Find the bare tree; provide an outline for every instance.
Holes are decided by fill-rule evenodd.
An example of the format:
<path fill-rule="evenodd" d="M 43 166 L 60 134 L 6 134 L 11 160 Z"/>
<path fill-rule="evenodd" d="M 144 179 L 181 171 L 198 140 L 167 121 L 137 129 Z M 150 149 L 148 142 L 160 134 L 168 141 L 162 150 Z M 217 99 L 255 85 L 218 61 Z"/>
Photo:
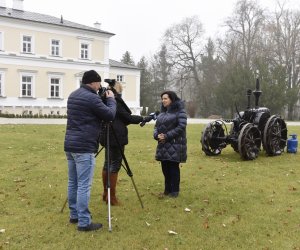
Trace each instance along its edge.
<path fill-rule="evenodd" d="M 239 0 L 237 3 L 232 17 L 231 17 L 225 22 L 229 29 L 228 32 L 233 36 L 239 46 L 239 51 L 241 58 L 241 62 L 247 71 L 248 70 L 252 69 L 252 58 L 257 52 L 255 49 L 260 36 L 261 30 L 263 27 L 265 17 L 263 9 L 259 7 L 258 2 L 254 0 Z"/>
<path fill-rule="evenodd" d="M 261 39 L 265 22 L 265 17 L 264 10 L 259 6 L 257 1 L 253 0 L 238 0 L 232 15 L 226 20 L 225 25 L 227 28 L 226 37 L 218 40 L 219 48 L 219 61 L 218 65 L 219 69 L 219 79 L 220 84 L 216 87 L 215 98 L 219 112 L 224 116 L 232 115 L 236 112 L 235 107 L 236 104 L 240 109 L 245 107 L 245 93 L 248 88 L 252 88 L 255 81 L 255 72 L 257 68 L 256 61 L 257 56 L 261 54 Z"/>
<path fill-rule="evenodd" d="M 164 40 L 168 53 L 168 59 L 173 67 L 174 73 L 172 79 L 175 86 L 179 87 L 181 97 L 188 97 L 190 104 L 190 106 L 195 106 L 195 102 L 196 100 L 201 111 L 203 106 L 201 102 L 202 84 L 202 74 L 200 70 L 201 59 L 203 51 L 204 31 L 202 23 L 200 21 L 198 15 L 183 19 L 180 23 L 174 25 L 167 30 L 164 35 Z M 193 113 L 195 113 L 195 108 L 193 108 Z M 182 91 L 185 90 L 185 93 Z"/>
<path fill-rule="evenodd" d="M 197 85 L 200 85 L 200 78 L 197 66 L 200 62 L 204 30 L 202 24 L 197 16 L 194 16 L 189 18 L 185 18 L 182 22 L 174 25 L 165 32 L 164 38 L 164 42 L 168 51 L 169 57 L 170 62 L 174 67 L 182 72 L 191 73 Z"/>
<path fill-rule="evenodd" d="M 288 111 L 288 119 L 293 121 L 295 114 L 295 106 L 299 99 L 300 79 L 300 36 L 300 11 L 294 11 L 284 8 L 284 5 L 279 5 L 279 10 L 275 12 L 275 18 L 270 22 L 269 27 L 270 36 L 272 40 L 273 54 L 273 62 L 272 60 L 273 67 L 282 68 L 285 72 L 286 78 L 284 79 L 286 86 L 286 96 Z"/>

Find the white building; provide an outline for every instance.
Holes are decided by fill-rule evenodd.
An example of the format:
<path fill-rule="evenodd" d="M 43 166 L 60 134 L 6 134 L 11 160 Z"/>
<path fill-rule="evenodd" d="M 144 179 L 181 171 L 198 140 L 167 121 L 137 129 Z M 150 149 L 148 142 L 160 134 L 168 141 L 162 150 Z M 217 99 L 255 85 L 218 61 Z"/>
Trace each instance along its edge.
<path fill-rule="evenodd" d="M 125 64 L 109 59 L 109 40 L 114 34 L 100 29 L 100 23 L 95 23 L 94 28 L 65 20 L 62 17 L 58 18 L 43 14 L 24 11 L 23 6 L 23 0 L 13 0 L 13 8 L 6 8 L 6 0 L 0 0 L 0 112 L 12 114 L 57 114 L 62 115 L 66 114 L 67 99 L 70 93 L 80 86 L 81 77 L 86 70 L 94 69 L 101 75 L 102 79 L 109 78 L 115 79 L 123 83 L 123 97 L 125 101 L 135 114 L 140 114 L 140 71 L 137 67 Z"/>

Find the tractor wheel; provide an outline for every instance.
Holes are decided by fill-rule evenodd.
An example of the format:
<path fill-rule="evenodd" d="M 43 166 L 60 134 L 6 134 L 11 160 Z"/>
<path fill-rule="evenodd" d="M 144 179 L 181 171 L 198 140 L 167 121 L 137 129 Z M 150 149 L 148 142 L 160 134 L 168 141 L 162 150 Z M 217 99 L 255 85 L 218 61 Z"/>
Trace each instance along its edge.
<path fill-rule="evenodd" d="M 281 155 L 282 151 L 283 152 L 287 142 L 287 127 L 285 121 L 277 115 L 273 115 L 268 119 L 264 128 L 263 137 L 263 147 L 267 154 L 267 155 L 272 156 Z"/>
<path fill-rule="evenodd" d="M 259 129 L 252 124 L 250 123 L 246 123 L 242 128 L 239 134 L 238 139 L 238 149 L 241 156 L 244 160 L 253 160 L 258 157 L 259 151 L 260 151 L 261 141 L 261 135 Z"/>
<path fill-rule="evenodd" d="M 222 150 L 222 149 L 226 147 L 226 143 L 224 141 L 224 136 L 225 136 L 224 132 L 223 123 L 219 121 L 213 121 L 207 125 L 202 133 L 201 139 L 200 141 L 202 145 L 202 151 L 208 156 L 215 156 L 220 154 Z"/>

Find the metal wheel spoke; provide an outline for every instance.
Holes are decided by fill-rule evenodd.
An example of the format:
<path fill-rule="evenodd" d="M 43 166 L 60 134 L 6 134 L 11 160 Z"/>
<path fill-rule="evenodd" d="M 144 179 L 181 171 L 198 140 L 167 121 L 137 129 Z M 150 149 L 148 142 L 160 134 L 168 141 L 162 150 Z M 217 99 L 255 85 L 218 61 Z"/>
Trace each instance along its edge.
<path fill-rule="evenodd" d="M 251 160 L 256 159 L 260 150 L 261 140 L 260 133 L 257 127 L 256 127 L 252 124 L 249 123 L 245 125 L 244 126 L 241 131 L 238 138 L 238 147 L 240 155 L 246 160 Z"/>
<path fill-rule="evenodd" d="M 273 116 L 269 118 L 264 129 L 264 150 L 265 148 L 267 154 L 271 156 L 282 154 L 280 153 L 283 152 L 285 145 L 286 147 L 287 132 L 287 128 L 285 123 L 284 120 L 279 117 L 275 115 L 273 115 Z"/>
<path fill-rule="evenodd" d="M 224 144 L 219 142 L 217 138 L 220 137 L 224 137 L 224 130 L 221 123 L 217 122 L 212 122 L 207 125 L 205 129 L 202 133 L 202 136 L 200 141 L 202 145 L 202 149 L 206 155 L 211 156 L 217 155 L 221 153 L 221 151 L 226 145 L 224 147 Z"/>

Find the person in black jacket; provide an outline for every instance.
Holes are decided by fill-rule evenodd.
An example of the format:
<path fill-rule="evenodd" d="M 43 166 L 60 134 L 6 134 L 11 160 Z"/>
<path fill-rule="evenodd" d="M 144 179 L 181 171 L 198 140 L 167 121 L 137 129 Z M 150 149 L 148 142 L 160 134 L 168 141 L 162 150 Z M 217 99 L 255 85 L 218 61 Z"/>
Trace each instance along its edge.
<path fill-rule="evenodd" d="M 143 121 L 143 117 L 138 115 L 132 115 L 131 111 L 124 101 L 121 96 L 122 90 L 122 83 L 116 82 L 113 86 L 109 86 L 115 95 L 115 99 L 117 103 L 117 109 L 115 118 L 111 124 L 112 128 L 110 129 L 109 138 L 109 154 L 110 162 L 109 166 L 110 170 L 110 183 L 111 201 L 111 205 L 120 205 L 120 204 L 116 196 L 116 187 L 117 183 L 118 173 L 121 167 L 122 161 L 122 156 L 121 149 L 124 154 L 125 147 L 128 143 L 128 130 L 127 126 L 130 124 L 138 124 Z M 103 200 L 107 202 L 107 167 L 108 163 L 107 154 L 106 150 L 107 150 L 106 144 L 107 140 L 106 136 L 107 130 L 106 131 L 107 122 L 103 127 L 101 131 L 100 141 L 101 145 L 105 147 L 105 159 L 102 174 L 104 192 L 103 193 Z"/>
<path fill-rule="evenodd" d="M 97 93 L 101 86 L 101 77 L 96 71 L 92 70 L 85 72 L 82 78 L 82 84 L 80 88 L 71 93 L 67 102 L 67 122 L 64 147 L 68 163 L 68 201 L 70 212 L 70 223 L 78 224 L 78 231 L 92 231 L 102 228 L 102 223 L 92 223 L 90 212 L 88 207 L 95 163 L 95 153 L 97 152 L 99 145 L 98 139 L 100 134 L 101 125 L 101 121 L 110 121 L 114 119 L 116 111 L 116 102 L 112 91 L 107 91 L 105 105 Z"/>
<path fill-rule="evenodd" d="M 162 170 L 165 181 L 165 186 L 163 194 L 174 198 L 179 195 L 180 183 L 180 174 L 179 163 L 186 162 L 187 156 L 187 143 L 186 134 L 187 116 L 184 108 L 184 104 L 173 91 L 164 91 L 161 95 L 162 104 L 161 108 L 161 112 L 158 116 L 156 122 L 153 135 L 154 139 L 158 141 L 155 158 L 156 160 L 161 162 Z"/>

